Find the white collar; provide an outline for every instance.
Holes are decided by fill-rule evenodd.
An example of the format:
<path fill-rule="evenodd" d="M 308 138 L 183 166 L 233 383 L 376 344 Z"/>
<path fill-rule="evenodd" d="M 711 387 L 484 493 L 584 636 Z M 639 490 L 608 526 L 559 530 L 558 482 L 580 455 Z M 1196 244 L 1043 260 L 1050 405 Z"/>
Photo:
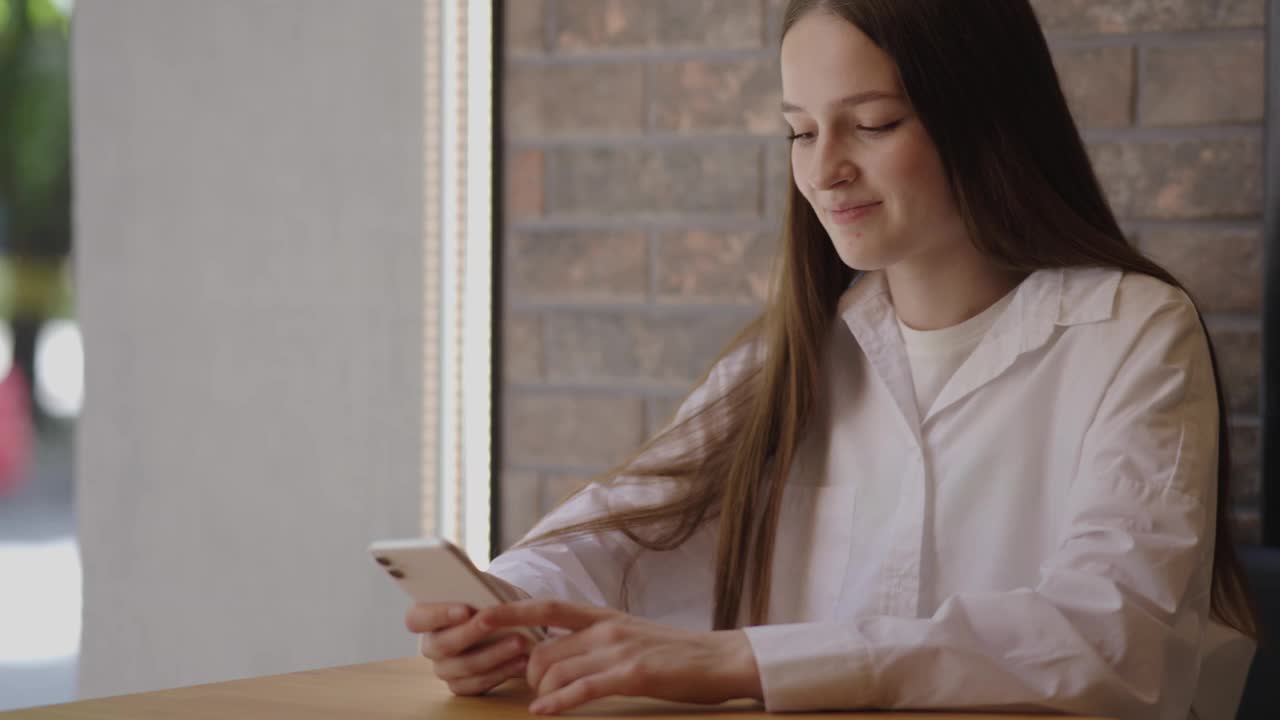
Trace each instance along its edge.
<path fill-rule="evenodd" d="M 1111 319 L 1122 271 L 1109 268 L 1054 268 L 1033 272 L 1019 285 L 1011 303 L 948 383 L 930 411 L 931 417 L 999 376 L 1022 354 L 1036 350 L 1048 342 L 1057 326 L 1069 326 Z M 838 302 L 837 311 L 876 371 L 887 386 L 913 435 L 919 440 L 919 427 L 930 418 L 919 418 L 909 368 L 884 272 L 858 273 Z"/>

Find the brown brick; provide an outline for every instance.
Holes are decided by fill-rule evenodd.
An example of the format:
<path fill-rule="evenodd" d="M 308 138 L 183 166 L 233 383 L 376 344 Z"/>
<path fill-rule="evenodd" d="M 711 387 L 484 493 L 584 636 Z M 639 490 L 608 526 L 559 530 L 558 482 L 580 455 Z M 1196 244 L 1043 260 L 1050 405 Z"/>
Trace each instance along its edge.
<path fill-rule="evenodd" d="M 543 361 L 542 322 L 539 314 L 517 311 L 508 311 L 503 319 L 504 327 L 503 361 L 504 367 L 504 377 L 509 381 L 522 382 L 535 381 L 543 377 Z"/>
<path fill-rule="evenodd" d="M 644 69 L 639 64 L 596 63 L 588 65 L 517 65 L 510 68 L 506 88 L 506 132 L 509 137 L 557 136 L 578 133 L 609 133 L 616 134 L 639 133 L 644 130 Z"/>
<path fill-rule="evenodd" d="M 507 396 L 504 433 L 508 463 L 515 465 L 543 464 L 566 465 L 610 466 L 623 460 L 643 443 L 644 402 L 640 396 L 608 392 L 562 391 L 512 389 Z"/>
<path fill-rule="evenodd" d="M 1150 48 L 1146 50 L 1146 70 L 1141 101 L 1142 124 L 1148 126 L 1173 126 L 1224 123 L 1256 123 L 1262 120 L 1265 93 L 1264 82 L 1264 44 L 1260 38 L 1244 38 L 1187 46 Z"/>
<path fill-rule="evenodd" d="M 1261 479 L 1260 430 L 1258 426 L 1231 425 L 1230 432 L 1232 467 L 1231 488 L 1233 503 L 1241 505 L 1256 505 L 1261 499 Z"/>
<path fill-rule="evenodd" d="M 685 398 L 684 394 L 679 395 L 664 395 L 647 398 L 646 423 L 648 436 L 653 437 L 664 428 L 674 417 Z"/>
<path fill-rule="evenodd" d="M 523 537 L 533 526 L 541 516 L 541 487 L 538 475 L 531 472 L 511 470 L 504 470 L 501 474 L 501 506 L 500 545 L 504 550 Z"/>
<path fill-rule="evenodd" d="M 546 41 L 544 20 L 546 15 L 545 0 L 506 0 L 504 17 L 505 29 L 505 48 L 514 55 L 544 54 Z"/>
<path fill-rule="evenodd" d="M 766 169 L 765 206 L 767 217 L 780 218 L 784 215 L 786 203 L 791 187 L 791 144 L 784 139 L 766 146 L 765 153 L 767 165 Z"/>
<path fill-rule="evenodd" d="M 1261 270 L 1262 250 L 1261 233 L 1256 229 L 1240 230 L 1188 229 L 1152 231 L 1139 239 L 1139 249 L 1171 272 L 1186 285 L 1202 311 L 1258 313 L 1261 306 Z"/>
<path fill-rule="evenodd" d="M 556 190 L 550 211 L 564 214 L 605 216 L 625 213 L 669 215 L 687 213 L 758 215 L 760 207 L 760 149 L 753 145 L 732 144 L 691 147 L 643 148 L 639 147 L 567 148 L 557 150 L 551 178 Z"/>
<path fill-rule="evenodd" d="M 1230 414 L 1257 415 L 1259 408 L 1261 365 L 1261 339 L 1259 330 L 1216 326 L 1211 322 L 1209 326 L 1218 362 L 1226 398 L 1226 405 Z"/>
<path fill-rule="evenodd" d="M 515 219 L 542 216 L 545 200 L 543 190 L 545 169 L 544 156 L 541 150 L 525 150 L 514 153 L 509 167 L 507 199 L 509 212 Z"/>
<path fill-rule="evenodd" d="M 648 290 L 648 245 L 645 233 L 636 231 L 610 233 L 588 232 L 539 232 L 512 236 L 509 247 L 508 277 L 513 296 L 521 299 L 554 300 L 644 300 Z"/>
<path fill-rule="evenodd" d="M 660 63 L 654 67 L 654 123 L 659 130 L 682 132 L 732 131 L 781 135 L 785 126 L 779 113 L 780 92 L 776 64 L 772 59 L 756 58 L 740 60 L 698 61 Z"/>
<path fill-rule="evenodd" d="M 540 497 L 541 505 L 544 514 L 555 508 L 572 494 L 586 485 L 593 477 L 585 473 L 578 475 L 542 475 L 541 480 L 541 493 Z M 620 457 L 620 461 L 626 459 Z"/>
<path fill-rule="evenodd" d="M 547 376 L 552 380 L 605 382 L 618 381 L 661 383 L 682 389 L 701 376 L 729 340 L 745 325 L 749 317 L 732 313 L 658 315 L 627 312 L 585 312 L 548 314 Z"/>
<path fill-rule="evenodd" d="M 1258 138 L 1242 137 L 1217 140 L 1188 140 L 1133 143 L 1123 142 L 1098 143 L 1090 148 L 1095 168 L 1117 215 L 1128 218 L 1180 219 L 1253 218 L 1261 213 L 1262 195 L 1261 147 Z"/>
<path fill-rule="evenodd" d="M 1134 86 L 1134 50 L 1130 47 L 1104 47 L 1100 48 L 1071 48 L 1054 50 L 1054 60 L 1062 87 L 1078 125 L 1085 127 L 1109 128 L 1129 126 L 1132 122 L 1132 105 Z"/>
<path fill-rule="evenodd" d="M 758 0 L 558 0 L 558 23 L 557 50 L 566 53 L 586 53 L 663 48 L 719 48 L 726 49 L 761 47 L 764 42 L 763 13 Z"/>
<path fill-rule="evenodd" d="M 651 0 L 554 0 L 557 4 L 557 22 L 556 51 L 564 53 L 580 53 L 651 48 L 657 44 L 658 5 Z"/>
<path fill-rule="evenodd" d="M 663 47 L 738 48 L 761 47 L 765 42 L 763 9 L 758 0 L 662 0 L 658 20 L 658 33 Z"/>
<path fill-rule="evenodd" d="M 1152 31 L 1169 31 L 1213 28 L 1256 27 L 1263 25 L 1265 17 L 1265 0 L 1030 0 L 1047 32 L 1087 32 L 1122 33 Z"/>
<path fill-rule="evenodd" d="M 694 231 L 681 234 L 668 234 L 659 238 L 656 255 L 657 292 L 660 300 L 680 302 L 712 301 L 754 304 L 763 302 L 767 296 L 777 244 L 776 234 L 761 232 L 723 233 Z"/>

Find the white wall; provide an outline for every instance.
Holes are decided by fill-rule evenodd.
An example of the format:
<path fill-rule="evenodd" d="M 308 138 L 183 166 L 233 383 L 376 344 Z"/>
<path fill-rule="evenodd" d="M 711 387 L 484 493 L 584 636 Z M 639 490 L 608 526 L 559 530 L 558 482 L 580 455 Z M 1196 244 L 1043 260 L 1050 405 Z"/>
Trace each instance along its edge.
<path fill-rule="evenodd" d="M 418 534 L 422 478 L 423 102 L 423 0 L 80 0 L 74 20 L 76 229 L 79 311 L 86 342 L 87 400 L 77 435 L 77 500 L 85 573 L 85 609 L 80 693 L 89 697 L 408 655 L 416 649 L 400 622 L 405 605 L 394 586 L 373 570 L 363 550 L 370 539 Z"/>

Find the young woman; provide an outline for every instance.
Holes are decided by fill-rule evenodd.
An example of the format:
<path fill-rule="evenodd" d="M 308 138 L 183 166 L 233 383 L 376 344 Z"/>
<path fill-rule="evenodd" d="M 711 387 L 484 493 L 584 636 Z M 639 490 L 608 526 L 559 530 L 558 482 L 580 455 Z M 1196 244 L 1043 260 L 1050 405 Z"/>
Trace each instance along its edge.
<path fill-rule="evenodd" d="M 548 515 L 522 544 L 496 559 L 488 571 L 525 599 L 475 614 L 463 607 L 417 606 L 406 617 L 438 674 L 459 694 L 479 694 L 512 677 L 525 676 L 538 693 L 533 712 L 559 712 L 605 694 L 643 695 L 703 703 L 754 696 L 770 710 L 889 708 L 1041 709 L 1133 719 L 1231 718 L 1251 659 L 1253 625 L 1227 522 L 1228 457 L 1216 363 L 1198 311 L 1171 275 L 1130 248 L 1108 208 L 1064 99 L 1042 34 L 1027 0 L 792 0 L 785 14 L 781 59 L 784 116 L 792 131 L 792 180 L 777 284 L 764 312 L 713 366 L 665 431 L 610 477 L 591 484 Z M 496 627 L 550 625 L 561 634 L 532 650 L 518 641 L 472 649 Z"/>

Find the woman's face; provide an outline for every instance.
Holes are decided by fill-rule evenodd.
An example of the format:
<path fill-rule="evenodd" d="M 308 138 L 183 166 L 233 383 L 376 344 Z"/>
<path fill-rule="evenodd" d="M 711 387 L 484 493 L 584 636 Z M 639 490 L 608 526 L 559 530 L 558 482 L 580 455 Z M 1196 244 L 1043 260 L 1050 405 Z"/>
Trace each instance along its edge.
<path fill-rule="evenodd" d="M 796 184 L 821 221 L 842 260 L 855 270 L 880 270 L 904 261 L 927 265 L 940 262 L 968 239 L 934 144 L 903 93 L 894 62 L 859 29 L 838 16 L 820 10 L 803 17 L 787 32 L 781 47 L 783 114 L 792 132 L 791 164 Z"/>

